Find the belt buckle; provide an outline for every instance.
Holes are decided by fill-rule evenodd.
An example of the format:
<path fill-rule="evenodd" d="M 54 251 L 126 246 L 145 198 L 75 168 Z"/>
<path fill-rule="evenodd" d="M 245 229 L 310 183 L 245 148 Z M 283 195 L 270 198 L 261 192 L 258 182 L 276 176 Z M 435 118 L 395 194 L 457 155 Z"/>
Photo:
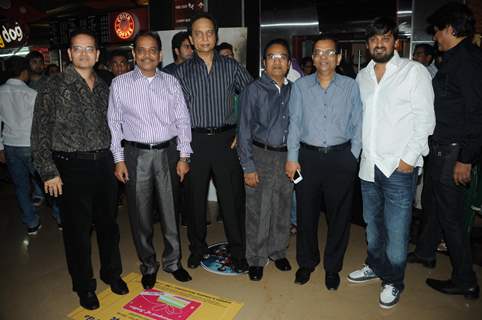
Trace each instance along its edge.
<path fill-rule="evenodd" d="M 149 143 L 148 146 L 149 146 L 149 150 L 155 149 L 154 148 L 155 144 Z"/>
<path fill-rule="evenodd" d="M 321 148 L 321 153 L 325 155 L 328 154 L 329 150 L 330 147 L 321 147 L 320 150 Z"/>
<path fill-rule="evenodd" d="M 210 131 L 206 134 L 209 136 L 211 136 L 215 135 L 215 129 L 217 128 L 208 128 L 208 131 Z"/>

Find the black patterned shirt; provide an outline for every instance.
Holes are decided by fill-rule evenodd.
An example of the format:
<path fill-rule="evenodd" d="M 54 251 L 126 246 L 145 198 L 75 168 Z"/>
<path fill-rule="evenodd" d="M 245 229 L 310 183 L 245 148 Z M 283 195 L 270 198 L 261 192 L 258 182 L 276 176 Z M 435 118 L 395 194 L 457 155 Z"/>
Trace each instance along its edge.
<path fill-rule="evenodd" d="M 79 151 L 91 151 L 109 148 L 111 139 L 109 128 L 107 122 L 107 113 L 109 89 L 105 82 L 96 75 L 93 90 L 89 88 L 86 82 L 75 69 L 72 65 L 69 65 L 64 72 L 49 79 L 46 85 L 42 87 L 38 93 L 35 104 L 31 137 L 32 154 L 35 167 L 44 181 L 51 179 L 60 175 L 52 159 L 52 151 L 74 152 Z"/>

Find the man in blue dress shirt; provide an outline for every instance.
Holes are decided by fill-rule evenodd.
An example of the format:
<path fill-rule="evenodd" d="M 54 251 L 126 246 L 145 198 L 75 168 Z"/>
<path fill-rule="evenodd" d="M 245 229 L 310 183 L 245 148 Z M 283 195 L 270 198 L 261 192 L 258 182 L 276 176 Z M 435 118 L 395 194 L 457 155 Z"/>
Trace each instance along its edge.
<path fill-rule="evenodd" d="M 320 261 L 317 235 L 321 204 L 325 202 L 328 230 L 324 255 L 325 283 L 328 290 L 337 290 L 340 280 L 338 273 L 341 269 L 348 241 L 353 193 L 357 170 L 357 162 L 361 147 L 362 105 L 357 84 L 353 79 L 337 74 L 335 70 L 341 59 L 336 40 L 332 37 L 324 35 L 316 39 L 313 46 L 313 58 L 317 72 L 296 81 L 292 88 L 289 107 L 290 119 L 288 138 L 288 157 L 286 165 L 286 173 L 291 180 L 298 169 L 304 179 L 296 185 L 298 233 L 297 231 L 297 260 L 299 268 L 296 274 L 295 284 L 305 284 Z"/>

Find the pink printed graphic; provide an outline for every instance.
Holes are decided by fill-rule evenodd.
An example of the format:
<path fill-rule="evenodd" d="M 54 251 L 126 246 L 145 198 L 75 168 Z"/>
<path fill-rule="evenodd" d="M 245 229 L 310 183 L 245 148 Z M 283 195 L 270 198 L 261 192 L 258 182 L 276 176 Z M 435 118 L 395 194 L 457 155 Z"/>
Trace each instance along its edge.
<path fill-rule="evenodd" d="M 144 291 L 128 303 L 123 308 L 127 310 L 146 317 L 149 319 L 162 320 L 182 320 L 189 319 L 190 315 L 194 312 L 201 306 L 200 302 L 183 298 L 172 294 L 154 289 Z"/>

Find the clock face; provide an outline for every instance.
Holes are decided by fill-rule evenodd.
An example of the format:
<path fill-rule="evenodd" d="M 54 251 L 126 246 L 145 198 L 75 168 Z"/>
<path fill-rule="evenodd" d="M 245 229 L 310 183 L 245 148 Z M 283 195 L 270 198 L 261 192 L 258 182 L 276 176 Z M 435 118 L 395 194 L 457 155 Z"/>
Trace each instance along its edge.
<path fill-rule="evenodd" d="M 133 15 L 129 13 L 125 12 L 121 12 L 123 13 L 118 14 L 114 22 L 114 29 L 117 36 L 121 39 L 126 40 L 132 37 L 135 31 L 135 20 Z"/>

